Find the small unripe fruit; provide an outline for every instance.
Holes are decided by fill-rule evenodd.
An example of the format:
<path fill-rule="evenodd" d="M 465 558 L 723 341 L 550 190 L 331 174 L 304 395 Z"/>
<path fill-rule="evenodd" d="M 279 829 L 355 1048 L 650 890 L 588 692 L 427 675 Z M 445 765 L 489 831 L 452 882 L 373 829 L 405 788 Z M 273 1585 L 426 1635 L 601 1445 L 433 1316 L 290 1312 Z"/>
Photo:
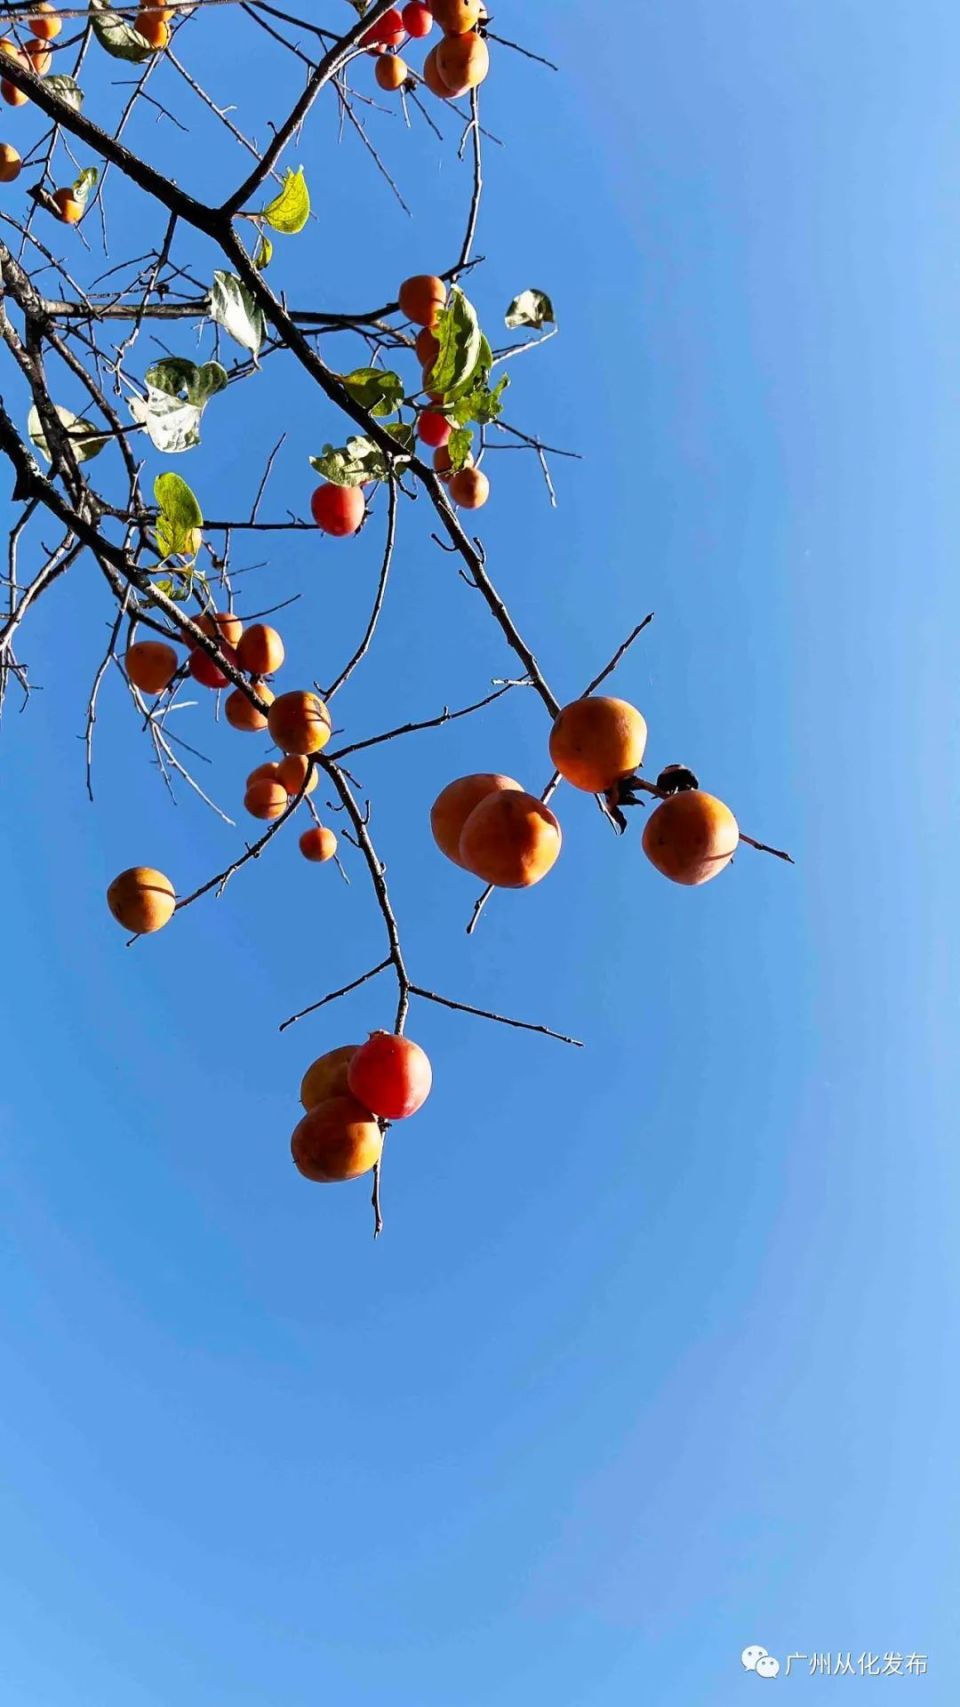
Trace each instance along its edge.
<path fill-rule="evenodd" d="M 299 848 L 303 857 L 312 862 L 323 863 L 334 858 L 337 848 L 337 838 L 334 832 L 327 827 L 317 826 L 304 832 L 299 839 Z"/>
<path fill-rule="evenodd" d="M 369 51 L 379 54 L 385 49 L 398 47 L 404 41 L 405 31 L 400 12 L 395 8 L 391 8 L 372 26 L 361 39 L 362 43 Z"/>
<path fill-rule="evenodd" d="M 319 775 L 317 768 L 311 766 L 307 757 L 297 754 L 288 754 L 273 767 L 277 778 L 285 788 L 289 796 L 297 796 L 303 787 L 304 779 L 310 775 L 304 792 L 306 796 L 312 794 L 318 785 Z"/>
<path fill-rule="evenodd" d="M 433 16 L 429 7 L 420 0 L 409 0 L 408 4 L 404 6 L 401 16 L 404 27 L 411 38 L 422 38 L 429 34 L 433 26 Z"/>
<path fill-rule="evenodd" d="M 276 672 L 283 664 L 285 653 L 282 638 L 274 628 L 258 623 L 245 630 L 236 644 L 237 657 L 240 667 L 251 675 L 261 677 Z"/>
<path fill-rule="evenodd" d="M 224 704 L 224 711 L 227 722 L 238 732 L 261 732 L 267 728 L 267 716 L 252 705 L 241 689 L 235 689 L 227 698 Z M 273 702 L 274 696 L 271 690 L 265 684 L 259 684 L 256 690 L 259 698 L 268 705 Z"/>
<path fill-rule="evenodd" d="M 409 77 L 409 69 L 404 60 L 398 56 L 388 54 L 378 58 L 375 70 L 375 79 L 380 88 L 390 93 L 402 89 Z"/>
<path fill-rule="evenodd" d="M 58 36 L 62 28 L 62 21 L 55 7 L 46 0 L 37 0 L 32 9 L 34 13 L 43 15 L 30 17 L 29 28 L 35 37 L 42 40 L 52 40 Z"/>
<path fill-rule="evenodd" d="M 447 293 L 443 281 L 435 275 L 414 275 L 403 282 L 399 287 L 398 300 L 401 311 L 411 322 L 433 330 L 440 311 L 445 305 Z"/>
<path fill-rule="evenodd" d="M 162 9 L 142 10 L 136 17 L 134 28 L 149 44 L 155 50 L 163 50 L 168 46 L 170 38 L 170 28 L 163 15 Z"/>
<path fill-rule="evenodd" d="M 311 499 L 311 510 L 315 523 L 323 531 L 335 537 L 345 537 L 355 534 L 362 524 L 365 514 L 365 502 L 361 488 L 323 484 L 315 490 Z"/>
<path fill-rule="evenodd" d="M 280 783 L 264 778 L 248 785 L 244 798 L 244 808 L 254 817 L 262 820 L 271 821 L 277 819 L 286 810 L 289 803 L 286 791 Z"/>
<path fill-rule="evenodd" d="M 234 612 L 205 612 L 196 619 L 196 625 L 205 636 L 233 648 L 237 647 L 243 633 L 243 622 Z"/>
<path fill-rule="evenodd" d="M 485 80 L 489 70 L 489 51 L 485 41 L 478 34 L 470 33 L 446 36 L 437 46 L 436 66 L 440 76 L 453 96 L 461 95 L 478 86 Z"/>
<path fill-rule="evenodd" d="M 272 704 L 268 717 L 268 726 L 273 740 L 285 753 L 306 756 L 320 752 L 326 745 L 332 733 L 331 721 L 326 705 L 313 692 L 295 691 L 280 695 Z"/>
<path fill-rule="evenodd" d="M 128 678 L 134 686 L 144 693 L 157 694 L 165 690 L 176 675 L 179 665 L 177 653 L 169 644 L 157 641 L 134 642 L 128 649 L 124 660 Z"/>
<path fill-rule="evenodd" d="M 119 874 L 110 885 L 107 892 L 108 906 L 115 919 L 127 930 L 136 934 L 150 934 L 162 928 L 169 920 L 175 909 L 175 891 L 169 879 L 160 871 L 147 867 L 133 867 Z"/>
<path fill-rule="evenodd" d="M 82 217 L 84 210 L 84 204 L 75 198 L 72 189 L 64 186 L 53 193 L 52 200 L 58 211 L 59 218 L 64 222 L 70 224 L 77 224 Z"/>
<path fill-rule="evenodd" d="M 452 476 L 449 485 L 450 496 L 458 507 L 471 510 L 477 509 L 485 505 L 489 496 L 489 481 L 482 471 L 466 465 Z"/>
<path fill-rule="evenodd" d="M 222 689 L 227 684 L 229 679 L 210 656 L 199 647 L 193 649 L 189 655 L 188 664 L 190 675 L 201 685 L 212 690 Z M 220 650 L 226 660 L 236 667 L 236 656 L 232 648 L 220 642 Z"/>
<path fill-rule="evenodd" d="M 17 149 L 9 144 L 0 144 L 0 182 L 9 183 L 16 180 L 22 169 L 22 159 Z"/>
<path fill-rule="evenodd" d="M 436 411 L 424 410 L 417 417 L 417 436 L 425 444 L 432 447 L 441 447 L 446 445 L 451 435 L 452 425 L 447 417 Z"/>

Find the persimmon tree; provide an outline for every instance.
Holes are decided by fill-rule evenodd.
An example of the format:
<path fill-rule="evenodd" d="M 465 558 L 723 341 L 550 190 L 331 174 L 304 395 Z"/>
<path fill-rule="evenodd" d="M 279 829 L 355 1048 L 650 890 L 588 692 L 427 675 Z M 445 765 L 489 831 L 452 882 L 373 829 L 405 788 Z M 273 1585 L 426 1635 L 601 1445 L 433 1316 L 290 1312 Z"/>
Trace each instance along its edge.
<path fill-rule="evenodd" d="M 471 296 L 486 140 L 480 89 L 502 53 L 537 54 L 501 36 L 480 0 L 327 1 L 323 23 L 261 0 L 212 0 L 134 7 L 19 0 L 0 8 L 0 94 L 10 111 L 9 140 L 0 144 L 0 440 L 12 501 L 0 642 L 0 709 L 15 694 L 28 704 L 33 684 L 19 646 L 35 605 L 68 574 L 83 599 L 101 598 L 109 617 L 107 650 L 92 658 L 84 737 L 89 794 L 99 693 L 107 672 L 118 669 L 163 781 L 223 815 L 191 771 L 191 748 L 170 725 L 184 684 L 220 697 L 231 730 L 267 737 L 278 753 L 250 769 L 243 807 L 266 827 L 238 843 L 233 861 L 192 889 L 147 865 L 121 872 L 108 887 L 108 907 L 133 939 L 153 933 L 223 888 L 289 829 L 307 861 L 362 870 L 385 933 L 382 960 L 283 1022 L 286 1027 L 374 980 L 393 979 L 389 1024 L 360 1046 L 329 1047 L 305 1073 L 292 1155 L 305 1177 L 328 1182 L 372 1172 L 376 1234 L 381 1230 L 381 1148 L 389 1124 L 419 1109 L 430 1090 L 431 1064 L 405 1033 L 412 1002 L 429 1001 L 571 1044 L 577 1042 L 537 1022 L 478 1009 L 428 987 L 408 963 L 384 865 L 370 830 L 370 805 L 349 770 L 353 754 L 471 715 L 521 687 L 539 698 L 546 716 L 544 758 L 553 768 L 539 795 L 494 772 L 456 779 L 422 810 L 437 850 L 484 882 L 466 929 L 471 934 L 497 886 L 524 888 L 546 876 L 561 853 L 561 826 L 550 805 L 561 781 L 594 795 L 614 832 L 646 796 L 659 803 L 645 820 L 643 847 L 656 870 L 691 887 L 718 875 L 742 842 L 786 860 L 789 856 L 741 832 L 732 813 L 680 765 L 642 778 L 647 726 L 636 707 L 597 692 L 650 622 L 642 619 L 571 705 L 563 708 L 503 598 L 472 518 L 492 493 L 485 457 L 494 442 L 526 449 L 554 499 L 551 447 L 508 421 L 508 365 L 555 334 L 554 307 L 545 291 L 526 287 L 504 309 L 509 338 L 482 324 Z M 313 240 L 309 175 L 296 158 L 318 102 L 332 102 L 391 190 L 391 172 L 370 137 L 363 110 L 373 97 L 398 102 L 447 149 L 435 115 L 451 116 L 468 186 L 460 245 L 426 276 L 371 279 L 370 308 L 290 307 L 283 287 L 284 245 Z M 425 524 L 446 567 L 479 595 L 515 666 L 475 702 L 351 741 L 333 739 L 332 701 L 374 650 L 399 529 Z M 366 625 L 332 680 L 287 681 L 279 610 L 294 589 L 271 578 L 269 610 L 255 610 L 231 583 L 231 551 L 237 532 L 264 538 L 313 526 L 335 539 L 379 533 L 379 571 Z M 203 416 L 227 391 L 239 421 L 265 361 L 293 363 L 325 403 L 330 439 L 315 449 L 303 516 L 274 520 L 264 512 L 278 446 L 272 448 L 250 511 L 211 519 L 204 500 Z M 284 116 L 258 115 L 271 140 L 259 148 L 206 87 L 191 53 L 191 23 L 202 6 L 229 6 L 254 55 L 264 37 L 288 58 L 297 89 Z M 148 103 L 168 117 L 173 88 L 214 116 L 225 138 L 218 199 L 201 198 L 124 140 L 131 114 Z M 118 253 L 112 203 L 133 197 L 154 221 L 148 253 Z M 97 110 L 120 66 L 132 80 L 117 123 L 101 122 Z M 200 324 L 191 353 L 148 354 L 146 333 L 162 330 L 168 345 Z M 314 797 L 323 778 L 337 825 L 322 822 Z"/>

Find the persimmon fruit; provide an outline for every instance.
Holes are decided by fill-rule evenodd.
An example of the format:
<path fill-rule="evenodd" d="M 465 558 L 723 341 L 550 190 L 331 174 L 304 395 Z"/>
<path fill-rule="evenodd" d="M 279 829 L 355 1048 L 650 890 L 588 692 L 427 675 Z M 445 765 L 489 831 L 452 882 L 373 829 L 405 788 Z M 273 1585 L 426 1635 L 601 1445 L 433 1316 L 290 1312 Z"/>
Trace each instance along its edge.
<path fill-rule="evenodd" d="M 15 181 L 22 170 L 22 159 L 18 150 L 11 144 L 0 144 L 0 182 L 7 183 Z"/>
<path fill-rule="evenodd" d="M 633 706 L 619 697 L 587 696 L 571 702 L 561 710 L 553 726 L 549 741 L 550 758 L 561 776 L 576 787 L 590 793 L 606 792 L 621 780 L 635 772 L 643 760 L 647 738 L 647 725 L 643 715 Z"/>
<path fill-rule="evenodd" d="M 35 0 L 32 10 L 34 14 L 29 21 L 29 29 L 36 38 L 47 41 L 55 39 L 62 31 L 62 21 L 56 7 L 47 0 Z"/>
<path fill-rule="evenodd" d="M 405 30 L 410 37 L 416 39 L 425 37 L 431 32 L 434 20 L 430 7 L 419 0 L 410 0 L 402 9 L 401 17 Z"/>
<path fill-rule="evenodd" d="M 524 888 L 537 883 L 549 872 L 559 855 L 562 839 L 560 825 L 554 814 L 537 798 L 523 791 L 505 789 L 487 794 L 467 817 L 462 830 L 458 848 L 459 862 L 476 876 L 497 887 Z"/>
<path fill-rule="evenodd" d="M 317 1103 L 302 1117 L 291 1138 L 291 1151 L 295 1165 L 304 1177 L 316 1183 L 333 1183 L 353 1179 L 371 1171 L 381 1157 L 382 1136 L 379 1126 L 366 1108 L 351 1095 L 345 1094 L 332 1097 Z"/>
<path fill-rule="evenodd" d="M 151 8 L 140 12 L 135 19 L 134 28 L 149 44 L 156 51 L 163 50 L 169 45 L 171 30 L 160 9 Z"/>
<path fill-rule="evenodd" d="M 434 20 L 447 35 L 458 36 L 474 30 L 481 16 L 482 10 L 481 0 L 431 0 L 431 8 Z"/>
<path fill-rule="evenodd" d="M 435 472 L 444 483 L 450 483 L 454 475 L 449 447 L 445 444 L 436 449 L 432 461 Z M 466 461 L 463 465 L 464 469 L 472 469 L 473 465 L 472 457 L 468 456 Z"/>
<path fill-rule="evenodd" d="M 409 1117 L 423 1105 L 431 1089 L 432 1071 L 429 1059 L 420 1046 L 403 1036 L 376 1030 L 356 1051 L 348 1064 L 347 1075 L 350 1092 L 363 1106 L 382 1119 L 397 1120 Z"/>
<path fill-rule="evenodd" d="M 375 79 L 379 87 L 388 92 L 394 92 L 402 88 L 409 79 L 409 69 L 405 61 L 396 54 L 386 54 L 378 58 L 375 68 Z"/>
<path fill-rule="evenodd" d="M 373 53 L 380 54 L 387 48 L 396 48 L 404 41 L 405 29 L 400 11 L 392 7 L 374 23 L 361 39 L 363 46 Z"/>
<path fill-rule="evenodd" d="M 431 369 L 439 352 L 439 342 L 431 328 L 426 326 L 419 332 L 415 341 L 415 352 L 419 361 L 426 371 Z"/>
<path fill-rule="evenodd" d="M 413 275 L 400 285 L 398 295 L 399 307 L 408 320 L 432 331 L 435 327 L 438 316 L 446 301 L 446 286 L 439 277 L 432 275 Z"/>
<path fill-rule="evenodd" d="M 328 483 L 317 487 L 311 498 L 311 510 L 315 523 L 323 531 L 335 537 L 345 537 L 356 533 L 362 524 L 365 513 L 365 501 L 361 487 L 346 487 Z"/>
<path fill-rule="evenodd" d="M 189 673 L 198 684 L 212 690 L 218 690 L 227 685 L 229 679 L 212 657 L 200 648 L 191 649 L 188 660 Z M 221 642 L 220 650 L 224 657 L 231 665 L 236 666 L 236 655 L 233 648 Z"/>
<path fill-rule="evenodd" d="M 75 197 L 71 187 L 61 187 L 53 193 L 52 200 L 57 210 L 58 216 L 62 222 L 69 224 L 78 224 L 84 214 L 85 204 Z"/>
<path fill-rule="evenodd" d="M 250 815 L 261 820 L 271 821 L 281 816 L 288 806 L 289 802 L 286 790 L 280 782 L 264 778 L 248 784 L 244 797 L 244 806 Z"/>
<path fill-rule="evenodd" d="M 736 819 L 727 806 L 717 798 L 699 789 L 685 789 L 663 800 L 652 813 L 645 826 L 642 841 L 645 854 L 659 872 L 673 881 L 686 886 L 700 886 L 718 875 L 730 862 L 738 846 L 739 831 Z"/>
<path fill-rule="evenodd" d="M 204 635 L 231 648 L 236 648 L 243 634 L 243 622 L 234 612 L 205 612 L 196 619 L 196 625 Z"/>
<path fill-rule="evenodd" d="M 234 689 L 228 696 L 224 704 L 224 714 L 231 727 L 240 732 L 261 732 L 267 728 L 267 716 L 253 705 L 242 690 Z M 261 682 L 256 689 L 258 697 L 269 705 L 275 699 L 272 690 Z"/>
<path fill-rule="evenodd" d="M 281 780 L 279 776 L 279 765 L 274 762 L 265 762 L 254 769 L 248 776 L 246 780 L 246 789 L 248 790 L 256 783 L 263 780 L 277 781 Z"/>
<path fill-rule="evenodd" d="M 443 789 L 434 802 L 430 815 L 431 830 L 437 846 L 454 864 L 464 867 L 459 852 L 460 840 L 465 823 L 475 808 L 491 794 L 507 790 L 523 793 L 521 785 L 508 776 L 498 773 L 475 773 L 454 780 Z"/>
<path fill-rule="evenodd" d="M 485 506 L 489 495 L 489 481 L 482 471 L 471 466 L 465 466 L 452 475 L 449 484 L 450 495 L 457 507 L 472 510 Z"/>
<path fill-rule="evenodd" d="M 438 448 L 446 445 L 451 435 L 452 425 L 448 417 L 437 411 L 431 410 L 422 410 L 417 417 L 417 436 L 426 445 L 433 448 Z"/>
<path fill-rule="evenodd" d="M 318 785 L 319 773 L 316 767 L 311 767 L 307 758 L 298 754 L 288 754 L 273 767 L 278 780 L 283 784 L 289 796 L 294 796 L 300 793 L 305 777 L 310 776 L 305 791 L 305 795 L 312 794 Z"/>
<path fill-rule="evenodd" d="M 136 934 L 150 934 L 160 929 L 169 921 L 175 909 L 176 898 L 173 886 L 165 874 L 153 868 L 137 866 L 120 873 L 111 883 L 107 891 L 108 906 L 115 919 L 127 930 Z"/>
<path fill-rule="evenodd" d="M 241 669 L 256 677 L 262 677 L 277 672 L 284 662 L 285 652 L 283 641 L 276 629 L 261 623 L 256 623 L 247 628 L 236 643 L 237 658 Z"/>
<path fill-rule="evenodd" d="M 320 752 L 330 739 L 332 728 L 329 712 L 323 701 L 312 692 L 294 691 L 278 696 L 271 705 L 268 720 L 270 733 L 276 743 L 285 753 L 305 756 Z"/>
<path fill-rule="evenodd" d="M 332 1098 L 349 1094 L 347 1079 L 347 1069 L 358 1045 L 350 1044 L 327 1052 L 312 1062 L 304 1074 L 300 1085 L 300 1102 L 307 1112 L 319 1103 Z"/>
<path fill-rule="evenodd" d="M 39 39 L 33 39 L 25 45 L 24 51 L 32 69 L 38 77 L 45 77 L 50 69 L 52 61 L 52 52 L 45 42 Z"/>
<path fill-rule="evenodd" d="M 325 863 L 335 857 L 338 843 L 336 835 L 331 829 L 321 826 L 314 826 L 302 833 L 299 839 L 299 850 L 304 858 L 315 863 Z"/>
<path fill-rule="evenodd" d="M 483 38 L 473 32 L 448 36 L 436 45 L 436 69 L 452 96 L 456 97 L 483 83 L 489 71 L 489 51 Z"/>
<path fill-rule="evenodd" d="M 438 98 L 446 100 L 450 98 L 450 90 L 440 74 L 437 64 L 437 46 L 434 46 L 425 56 L 422 69 L 423 80 L 427 88 Z"/>
<path fill-rule="evenodd" d="M 163 642 L 146 640 L 134 643 L 127 649 L 124 660 L 128 679 L 143 693 L 157 694 L 165 690 L 173 679 L 179 667 L 178 655 L 173 647 Z"/>
<path fill-rule="evenodd" d="M 30 97 L 7 79 L 3 79 L 0 83 L 0 94 L 8 105 L 16 107 L 27 103 Z"/>

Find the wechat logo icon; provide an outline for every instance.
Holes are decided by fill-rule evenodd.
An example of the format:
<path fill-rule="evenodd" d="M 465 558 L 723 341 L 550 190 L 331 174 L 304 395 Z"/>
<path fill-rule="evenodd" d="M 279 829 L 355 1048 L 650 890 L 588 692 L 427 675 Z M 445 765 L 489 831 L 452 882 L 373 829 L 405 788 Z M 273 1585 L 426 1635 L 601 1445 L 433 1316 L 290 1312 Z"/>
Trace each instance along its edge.
<path fill-rule="evenodd" d="M 767 1650 L 759 1645 L 754 1644 L 746 1647 L 741 1654 L 741 1663 L 745 1670 L 754 1672 L 757 1676 L 767 1678 L 776 1677 L 780 1671 L 780 1662 L 774 1657 L 768 1654 Z"/>

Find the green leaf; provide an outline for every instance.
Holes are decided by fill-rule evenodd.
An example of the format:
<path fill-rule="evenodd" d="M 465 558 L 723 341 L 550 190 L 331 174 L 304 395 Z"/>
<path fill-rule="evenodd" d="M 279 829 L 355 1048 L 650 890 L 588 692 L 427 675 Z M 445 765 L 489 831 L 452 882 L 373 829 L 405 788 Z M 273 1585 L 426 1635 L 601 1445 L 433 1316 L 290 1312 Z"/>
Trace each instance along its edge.
<path fill-rule="evenodd" d="M 84 97 L 79 85 L 73 77 L 65 74 L 51 74 L 44 79 L 44 87 L 52 93 L 58 96 L 74 109 L 79 112 L 82 106 Z"/>
<path fill-rule="evenodd" d="M 262 231 L 259 235 L 257 247 L 253 257 L 253 265 L 259 270 L 264 270 L 269 264 L 273 255 L 273 246 L 271 241 Z"/>
<path fill-rule="evenodd" d="M 221 364 L 212 361 L 199 366 L 190 359 L 173 356 L 163 358 L 148 369 L 145 376 L 147 385 L 202 409 L 213 395 L 225 388 L 229 378 Z"/>
<path fill-rule="evenodd" d="M 401 422 L 387 424 L 386 430 L 397 442 L 403 452 L 411 454 L 415 448 L 416 438 L 414 427 L 410 424 Z M 405 456 L 403 460 L 408 460 Z"/>
<path fill-rule="evenodd" d="M 265 323 L 263 314 L 249 291 L 238 278 L 229 273 L 215 270 L 208 298 L 208 313 L 213 320 L 218 323 L 242 346 L 256 357 L 265 333 Z"/>
<path fill-rule="evenodd" d="M 133 419 L 145 428 L 155 448 L 165 454 L 178 454 L 196 446 L 200 441 L 199 425 L 202 413 L 200 408 L 148 384 L 146 400 L 136 395 L 127 400 Z"/>
<path fill-rule="evenodd" d="M 110 10 L 106 0 L 90 0 L 91 25 L 98 41 L 108 54 L 119 59 L 140 63 L 145 62 L 154 56 L 155 49 L 128 22 Z"/>
<path fill-rule="evenodd" d="M 342 382 L 352 398 L 374 416 L 386 416 L 396 411 L 404 395 L 404 385 L 400 375 L 374 367 L 362 367 L 349 374 L 341 376 Z"/>
<path fill-rule="evenodd" d="M 439 343 L 439 351 L 425 382 L 426 389 L 446 396 L 464 385 L 474 375 L 481 354 L 483 338 L 475 310 L 460 288 L 453 286 L 446 307 L 440 311 L 435 333 Z"/>
<path fill-rule="evenodd" d="M 499 419 L 502 412 L 502 395 L 510 383 L 508 375 L 503 375 L 493 390 L 489 389 L 484 378 L 473 384 L 456 399 L 448 410 L 451 419 L 460 426 L 471 422 L 481 425 L 487 425 Z"/>
<path fill-rule="evenodd" d="M 473 440 L 472 431 L 466 427 L 457 427 L 452 431 L 447 445 L 452 469 L 456 471 L 464 467 L 469 457 Z"/>
<path fill-rule="evenodd" d="M 188 569 L 178 576 L 176 580 L 167 577 L 154 579 L 152 585 L 159 591 L 175 602 L 185 602 L 192 592 L 194 579 L 192 572 Z"/>
<path fill-rule="evenodd" d="M 159 510 L 156 533 L 158 554 L 164 559 L 171 556 L 195 556 L 194 531 L 202 527 L 203 515 L 197 498 L 187 483 L 175 472 L 167 472 L 154 479 L 154 494 Z"/>
<path fill-rule="evenodd" d="M 90 421 L 60 406 L 55 406 L 56 413 L 73 447 L 78 462 L 90 460 L 101 452 L 108 440 Z M 48 462 L 52 460 L 38 410 L 32 406 L 28 415 L 28 434 L 32 442 Z"/>
<path fill-rule="evenodd" d="M 72 186 L 73 197 L 82 204 L 85 204 L 91 191 L 97 184 L 99 177 L 98 168 L 88 167 L 82 171 Z"/>
<path fill-rule="evenodd" d="M 178 454 L 200 443 L 199 425 L 203 410 L 210 398 L 225 388 L 228 382 L 226 371 L 219 363 L 211 361 L 200 366 L 186 358 L 165 357 L 150 367 L 145 374 L 147 397 L 132 396 L 128 401 L 134 420 L 144 427 L 156 448 L 165 454 Z"/>
<path fill-rule="evenodd" d="M 262 216 L 273 229 L 283 235 L 295 235 L 302 230 L 310 215 L 310 198 L 302 168 L 292 169 L 288 167 L 280 192 L 262 211 Z"/>
<path fill-rule="evenodd" d="M 557 324 L 551 299 L 547 293 L 536 289 L 527 289 L 513 299 L 506 312 L 505 323 L 508 328 L 513 329 L 524 327 L 541 328 L 546 324 Z"/>
<path fill-rule="evenodd" d="M 369 481 L 385 481 L 391 478 L 391 464 L 385 453 L 371 440 L 361 437 L 348 439 L 346 447 L 338 448 L 326 444 L 320 457 L 309 457 L 310 464 L 323 478 L 334 484 L 344 486 L 359 486 Z M 408 461 L 409 457 L 399 454 L 393 461 L 395 467 Z"/>

